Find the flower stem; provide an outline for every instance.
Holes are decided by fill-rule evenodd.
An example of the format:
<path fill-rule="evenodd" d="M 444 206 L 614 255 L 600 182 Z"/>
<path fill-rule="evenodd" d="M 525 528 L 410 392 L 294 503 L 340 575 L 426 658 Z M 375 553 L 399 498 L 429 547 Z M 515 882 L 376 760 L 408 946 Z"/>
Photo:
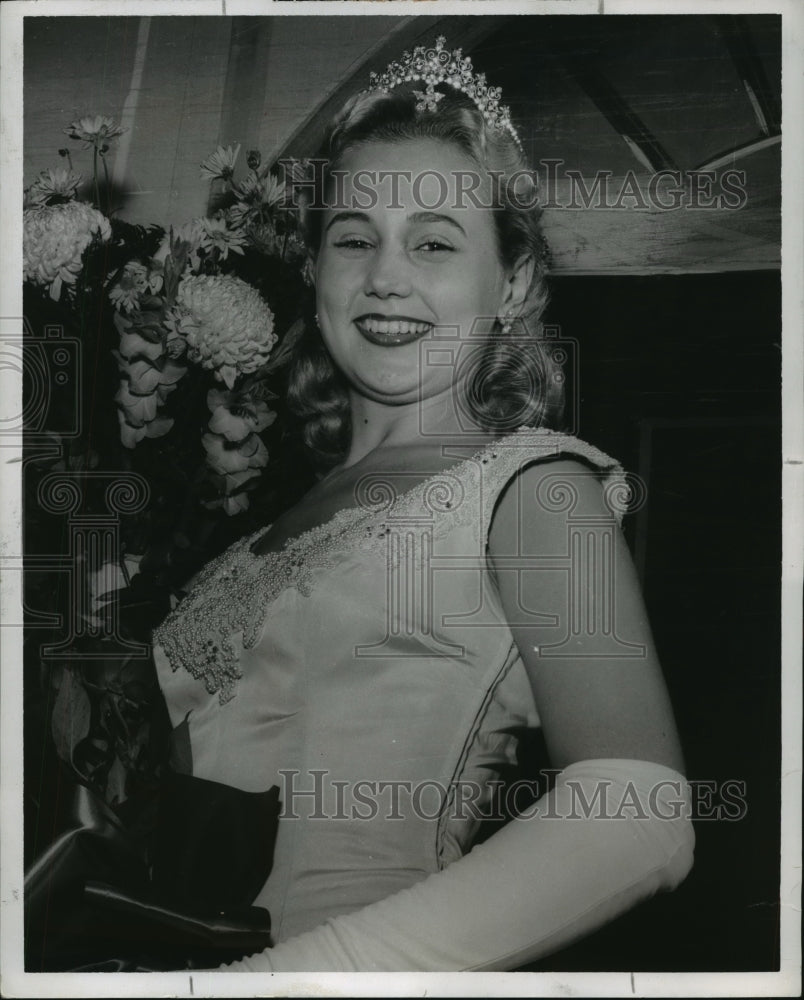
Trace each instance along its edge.
<path fill-rule="evenodd" d="M 95 206 L 99 211 L 101 210 L 98 179 L 98 149 L 97 145 L 93 145 L 93 178 L 95 197 Z"/>
<path fill-rule="evenodd" d="M 104 174 L 104 179 L 106 194 L 106 212 L 107 216 L 111 215 L 111 195 L 112 193 L 110 187 L 108 169 L 106 159 L 105 155 L 102 159 Z"/>

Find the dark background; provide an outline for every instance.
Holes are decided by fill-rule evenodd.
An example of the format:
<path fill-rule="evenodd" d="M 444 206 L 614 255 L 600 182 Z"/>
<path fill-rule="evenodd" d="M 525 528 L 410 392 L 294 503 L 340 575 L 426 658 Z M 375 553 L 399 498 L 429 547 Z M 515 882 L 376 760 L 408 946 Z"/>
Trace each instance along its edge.
<path fill-rule="evenodd" d="M 533 970 L 738 971 L 779 969 L 779 931 L 781 442 L 780 433 L 780 278 L 770 271 L 693 276 L 555 279 L 548 320 L 560 324 L 562 337 L 577 339 L 579 435 L 613 455 L 648 482 L 647 505 L 625 520 L 624 528 L 642 576 L 645 596 L 685 750 L 688 776 L 693 782 L 745 782 L 745 815 L 737 820 L 696 821 L 696 866 L 677 891 L 653 899 L 589 938 L 529 968 Z M 725 805 L 717 792 L 711 805 Z"/>

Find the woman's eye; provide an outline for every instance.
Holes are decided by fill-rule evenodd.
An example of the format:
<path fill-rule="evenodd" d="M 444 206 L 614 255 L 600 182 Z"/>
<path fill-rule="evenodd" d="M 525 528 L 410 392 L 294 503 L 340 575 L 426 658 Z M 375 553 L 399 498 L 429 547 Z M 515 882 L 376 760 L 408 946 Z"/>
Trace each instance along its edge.
<path fill-rule="evenodd" d="M 364 249 L 372 247 L 370 241 L 364 238 L 358 237 L 343 237 L 335 242 L 334 246 L 338 248 L 355 249 Z"/>
<path fill-rule="evenodd" d="M 439 239 L 434 238 L 423 241 L 417 246 L 417 249 L 424 250 L 428 252 L 454 251 L 455 248 L 451 245 Z"/>

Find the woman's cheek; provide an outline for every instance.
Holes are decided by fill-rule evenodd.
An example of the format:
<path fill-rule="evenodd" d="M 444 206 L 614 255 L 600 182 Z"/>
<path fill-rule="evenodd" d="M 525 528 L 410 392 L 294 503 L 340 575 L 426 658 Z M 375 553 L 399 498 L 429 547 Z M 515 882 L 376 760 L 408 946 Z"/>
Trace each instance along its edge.
<path fill-rule="evenodd" d="M 360 286 L 363 280 L 365 266 L 360 260 L 352 259 L 336 259 L 323 263 L 319 273 L 317 287 L 320 294 L 329 300 L 344 301 L 348 296 L 349 292 Z"/>

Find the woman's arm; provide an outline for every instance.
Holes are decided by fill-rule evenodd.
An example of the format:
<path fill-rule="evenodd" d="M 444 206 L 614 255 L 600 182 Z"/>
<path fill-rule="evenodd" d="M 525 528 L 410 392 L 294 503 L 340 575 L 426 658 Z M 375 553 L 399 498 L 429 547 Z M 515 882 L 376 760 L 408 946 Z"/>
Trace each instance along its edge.
<path fill-rule="evenodd" d="M 577 461 L 559 460 L 531 465 L 510 483 L 496 507 L 489 534 L 489 551 L 502 603 L 531 683 L 551 763 L 560 769 L 576 761 L 598 758 L 630 758 L 657 762 L 683 772 L 684 764 L 674 719 L 632 559 L 595 472 Z M 553 556 L 562 568 L 544 569 Z M 545 615 L 557 623 L 544 625 Z"/>
<path fill-rule="evenodd" d="M 555 642 L 565 628 L 553 574 L 517 558 L 519 584 L 511 557 L 567 553 L 568 515 L 542 510 L 535 493 L 546 475 L 585 473 L 581 464 L 563 461 L 530 467 L 500 499 L 488 543 L 502 600 L 534 688 L 549 747 L 560 772 L 554 788 L 528 814 L 514 820 L 466 856 L 407 890 L 325 924 L 252 958 L 225 968 L 247 971 L 393 971 L 510 970 L 536 960 L 584 936 L 660 890 L 675 888 L 691 868 L 694 838 L 689 817 L 689 791 L 680 772 L 681 756 L 671 713 L 634 575 L 621 541 L 615 544 L 615 627 L 621 640 L 645 646 L 644 656 L 610 656 L 612 646 L 593 638 L 594 628 L 572 638 L 571 655 L 553 661 L 533 648 Z M 597 480 L 590 473 L 573 480 L 579 492 L 573 523 L 588 522 L 593 536 L 611 535 L 611 518 Z M 575 594 L 574 612 L 584 585 L 575 579 L 575 588 L 558 587 L 560 593 Z M 598 581 L 584 596 L 602 599 L 607 585 Z M 538 615 L 557 615 L 559 625 L 545 627 Z"/>
<path fill-rule="evenodd" d="M 512 821 L 464 857 L 412 887 L 352 913 L 338 917 L 262 953 L 223 968 L 230 971 L 281 972 L 320 971 L 510 971 L 544 957 L 599 928 L 658 891 L 672 889 L 684 879 L 692 863 L 693 838 L 688 818 L 689 799 L 682 776 L 670 769 L 643 761 L 597 760 L 573 764 L 558 776 L 554 790 L 540 799 L 535 810 Z M 601 788 L 605 788 L 609 819 L 597 819 L 589 816 Z"/>

